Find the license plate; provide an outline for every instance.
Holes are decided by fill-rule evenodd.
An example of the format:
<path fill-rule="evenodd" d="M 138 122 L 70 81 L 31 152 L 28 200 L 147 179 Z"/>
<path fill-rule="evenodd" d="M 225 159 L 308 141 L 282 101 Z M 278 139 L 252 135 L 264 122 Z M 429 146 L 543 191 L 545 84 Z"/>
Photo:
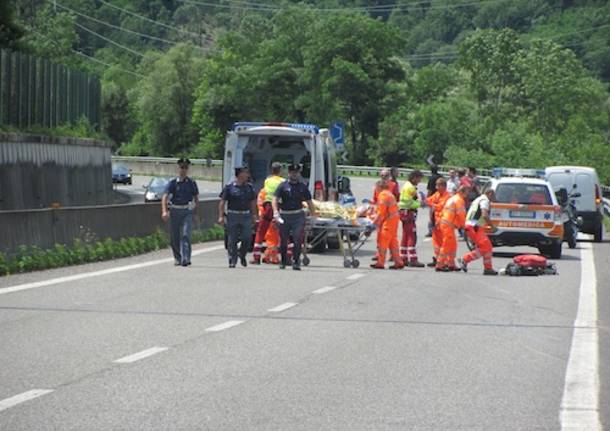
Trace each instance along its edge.
<path fill-rule="evenodd" d="M 536 218 L 536 214 L 535 211 L 511 211 L 513 210 L 509 211 L 509 216 L 512 218 L 523 218 L 532 219 Z"/>

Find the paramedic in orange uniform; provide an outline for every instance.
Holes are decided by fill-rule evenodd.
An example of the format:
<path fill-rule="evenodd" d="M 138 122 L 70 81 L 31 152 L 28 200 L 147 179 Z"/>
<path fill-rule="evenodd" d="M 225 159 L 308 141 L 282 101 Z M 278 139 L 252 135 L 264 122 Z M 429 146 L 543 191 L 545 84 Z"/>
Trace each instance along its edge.
<path fill-rule="evenodd" d="M 398 226 L 400 221 L 398 211 L 398 207 L 396 199 L 392 192 L 388 188 L 388 183 L 383 181 L 378 181 L 377 186 L 378 190 L 377 215 L 375 222 L 378 227 L 378 234 L 377 243 L 378 247 L 377 258 L 377 263 L 370 265 L 375 269 L 384 269 L 386 255 L 389 247 L 390 253 L 394 261 L 394 265 L 389 269 L 400 269 L 404 267 L 402 260 L 399 253 L 398 236 Z"/>
<path fill-rule="evenodd" d="M 278 187 L 285 179 L 280 176 L 282 168 L 281 164 L 277 162 L 274 162 L 271 167 L 272 174 L 266 178 L 263 188 L 265 191 L 265 195 L 263 205 L 263 213 L 260 218 L 255 237 L 253 253 L 252 264 L 260 264 L 262 247 L 267 231 L 273 220 L 273 209 L 271 203 L 276 190 Z"/>
<path fill-rule="evenodd" d="M 484 230 L 489 226 L 492 230 L 497 229 L 491 224 L 490 213 L 490 207 L 491 203 L 495 198 L 495 191 L 490 188 L 485 193 L 474 200 L 470 207 L 466 217 L 466 233 L 468 237 L 475 245 L 475 249 L 468 253 L 458 260 L 458 264 L 463 271 L 467 273 L 467 265 L 474 260 L 483 257 L 484 269 L 484 275 L 497 275 L 498 273 L 493 269 L 492 262 L 492 255 L 493 249 L 492 244 Z"/>
<path fill-rule="evenodd" d="M 279 264 L 279 231 L 274 220 L 270 225 L 265 236 L 265 241 L 266 247 L 263 259 L 262 258 L 263 263 L 272 264 Z M 266 194 L 265 190 L 263 187 L 258 194 L 257 203 L 259 214 L 259 218 L 263 217 L 265 210 L 264 205 Z"/>
<path fill-rule="evenodd" d="M 455 195 L 448 199 L 441 214 L 440 225 L 442 237 L 442 242 L 437 259 L 436 270 L 444 272 L 459 270 L 455 264 L 455 260 L 457 249 L 457 241 L 455 231 L 457 229 L 463 228 L 465 224 L 466 214 L 466 200 L 469 192 L 469 188 L 465 186 L 461 186 Z"/>
<path fill-rule="evenodd" d="M 432 262 L 427 265 L 430 267 L 436 267 L 437 260 L 442 242 L 442 234 L 440 224 L 443 209 L 447 201 L 452 196 L 447 190 L 447 181 L 442 177 L 437 179 L 436 184 L 436 192 L 426 199 L 430 209 L 430 224 L 433 228 L 432 235 L 432 241 L 434 253 Z"/>
<path fill-rule="evenodd" d="M 388 184 L 388 188 L 390 192 L 394 195 L 397 201 L 400 199 L 400 191 L 398 183 L 391 179 L 391 174 L 390 170 L 386 169 L 382 169 L 380 173 L 380 180 L 383 182 Z M 374 188 L 373 195 L 372 203 L 376 205 L 378 202 L 378 195 L 380 192 L 376 185 Z"/>

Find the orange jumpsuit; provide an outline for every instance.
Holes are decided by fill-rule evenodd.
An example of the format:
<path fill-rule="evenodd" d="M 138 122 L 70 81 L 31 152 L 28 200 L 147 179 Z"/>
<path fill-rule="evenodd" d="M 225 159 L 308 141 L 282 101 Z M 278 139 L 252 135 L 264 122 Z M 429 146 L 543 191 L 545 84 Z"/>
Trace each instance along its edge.
<path fill-rule="evenodd" d="M 481 215 L 477 220 L 477 213 L 481 213 L 480 209 L 490 209 L 490 204 L 489 199 L 486 195 L 481 195 L 473 201 L 467 214 L 466 229 L 466 233 L 471 240 L 475 245 L 475 249 L 463 256 L 463 260 L 467 264 L 483 256 L 484 269 L 493 269 L 492 262 L 493 246 L 486 233 L 485 229 L 486 221 Z"/>
<path fill-rule="evenodd" d="M 394 261 L 394 268 L 402 268 L 404 265 L 400 256 L 398 238 L 398 226 L 400 221 L 398 211 L 398 207 L 396 199 L 392 192 L 388 190 L 382 190 L 378 195 L 378 200 L 376 224 L 378 225 L 378 235 L 377 240 L 378 250 L 377 254 L 378 258 L 376 266 L 380 268 L 384 267 L 386 255 L 389 247 L 390 253 Z"/>
<path fill-rule="evenodd" d="M 429 197 L 427 198 L 427 202 L 433 212 L 434 222 L 434 226 L 432 234 L 432 241 L 434 252 L 434 258 L 437 259 L 439 254 L 442 242 L 442 234 L 440 224 L 443 209 L 447 201 L 451 196 L 451 194 L 445 190 L 442 194 L 438 191 Z"/>
<path fill-rule="evenodd" d="M 280 242 L 279 231 L 275 222 L 276 221 L 272 221 L 266 233 L 264 238 L 266 246 L 265 252 L 262 260 L 264 263 L 279 264 L 279 240 Z M 260 218 L 262 218 L 265 213 L 266 209 L 264 205 L 266 194 L 264 188 L 260 190 L 257 200 L 258 209 Z"/>
<path fill-rule="evenodd" d="M 442 268 L 446 267 L 452 269 L 456 269 L 455 260 L 457 249 L 457 243 L 455 229 L 463 228 L 465 224 L 466 212 L 465 199 L 458 193 L 447 200 L 441 215 L 440 225 L 442 237 L 442 241 L 437 260 L 437 268 Z"/>

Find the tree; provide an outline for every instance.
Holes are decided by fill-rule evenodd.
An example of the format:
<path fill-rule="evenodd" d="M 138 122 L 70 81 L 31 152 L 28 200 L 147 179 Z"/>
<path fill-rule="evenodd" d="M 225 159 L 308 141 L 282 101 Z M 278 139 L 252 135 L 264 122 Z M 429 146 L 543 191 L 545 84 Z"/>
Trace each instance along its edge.
<path fill-rule="evenodd" d="M 62 12 L 54 12 L 50 4 L 46 4 L 36 10 L 36 14 L 33 18 L 32 24 L 27 26 L 27 33 L 23 39 L 23 44 L 24 48 L 37 56 L 50 59 L 55 62 L 63 64 L 72 67 L 81 67 L 81 60 L 74 55 L 73 49 L 79 41 L 78 35 L 75 30 L 75 18 L 73 14 Z"/>
<path fill-rule="evenodd" d="M 502 109 L 502 105 L 508 98 L 509 102 L 516 91 L 516 85 L 519 79 L 514 62 L 521 54 L 521 46 L 517 33 L 509 28 L 498 31 L 492 30 L 480 30 L 475 32 L 459 45 L 459 65 L 470 73 L 470 86 L 476 97 L 481 109 L 499 116 Z"/>
<path fill-rule="evenodd" d="M 10 0 L 0 0 L 0 48 L 9 48 L 14 49 L 23 35 L 23 30 L 15 21 L 15 12 Z"/>
<path fill-rule="evenodd" d="M 138 132 L 139 137 L 146 143 L 152 154 L 166 156 L 170 156 L 186 151 L 197 142 L 197 134 L 192 125 L 192 109 L 194 101 L 194 93 L 201 75 L 203 62 L 199 52 L 194 46 L 186 44 L 179 44 L 163 54 L 156 54 L 149 56 L 140 70 L 148 74 L 139 82 L 133 95 L 140 125 Z"/>
<path fill-rule="evenodd" d="M 400 50 L 400 36 L 396 28 L 362 15 L 346 14 L 319 20 L 314 28 L 312 42 L 303 49 L 304 69 L 301 78 L 302 85 L 309 90 L 300 101 L 309 118 L 320 123 L 329 122 L 336 118 L 345 119 L 351 138 L 351 157 L 353 162 L 360 163 L 365 162 L 368 137 L 377 137 L 379 121 L 385 116 L 384 108 L 381 104 L 388 90 L 388 83 L 399 80 L 404 76 L 402 67 L 395 57 Z"/>

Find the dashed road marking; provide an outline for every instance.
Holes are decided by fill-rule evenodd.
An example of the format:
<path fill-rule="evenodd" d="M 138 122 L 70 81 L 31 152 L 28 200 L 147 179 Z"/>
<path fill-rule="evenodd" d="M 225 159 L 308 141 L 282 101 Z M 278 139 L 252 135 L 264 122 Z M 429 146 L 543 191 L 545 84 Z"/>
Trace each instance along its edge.
<path fill-rule="evenodd" d="M 39 397 L 53 392 L 53 390 L 49 389 L 34 389 L 14 396 L 0 401 L 0 411 L 8 409 L 22 403 Z"/>
<path fill-rule="evenodd" d="M 152 266 L 165 263 L 173 262 L 174 258 L 165 258 L 136 264 L 127 265 L 96 271 L 55 278 L 42 281 L 23 284 L 0 289 L 0 295 L 36 288 L 48 286 L 67 282 L 74 281 L 116 273 Z M 224 246 L 220 245 L 199 250 L 193 251 L 191 255 L 195 256 L 201 254 L 224 249 Z"/>
<path fill-rule="evenodd" d="M 365 274 L 363 273 L 356 273 L 347 277 L 347 280 L 357 280 L 365 276 Z"/>
<path fill-rule="evenodd" d="M 337 289 L 337 287 L 333 286 L 327 286 L 316 290 L 311 293 L 315 294 L 323 294 L 331 291 Z"/>
<path fill-rule="evenodd" d="M 206 332 L 217 332 L 234 327 L 245 322 L 246 321 L 240 320 L 234 320 L 232 321 L 228 321 L 205 329 Z"/>
<path fill-rule="evenodd" d="M 564 389 L 560 411 L 561 430 L 579 430 L 598 431 L 602 430 L 599 414 L 599 359 L 597 315 L 597 284 L 593 249 L 591 243 L 581 243 L 581 279 L 579 293 L 578 311 L 574 325 L 571 348 L 566 372 Z"/>
<path fill-rule="evenodd" d="M 297 303 L 288 302 L 280 305 L 276 307 L 272 308 L 267 311 L 271 312 L 281 312 L 293 307 L 297 305 Z"/>
<path fill-rule="evenodd" d="M 112 362 L 119 363 L 132 363 L 159 353 L 169 349 L 166 347 L 152 347 L 152 348 L 144 350 L 140 352 L 118 359 Z"/>

